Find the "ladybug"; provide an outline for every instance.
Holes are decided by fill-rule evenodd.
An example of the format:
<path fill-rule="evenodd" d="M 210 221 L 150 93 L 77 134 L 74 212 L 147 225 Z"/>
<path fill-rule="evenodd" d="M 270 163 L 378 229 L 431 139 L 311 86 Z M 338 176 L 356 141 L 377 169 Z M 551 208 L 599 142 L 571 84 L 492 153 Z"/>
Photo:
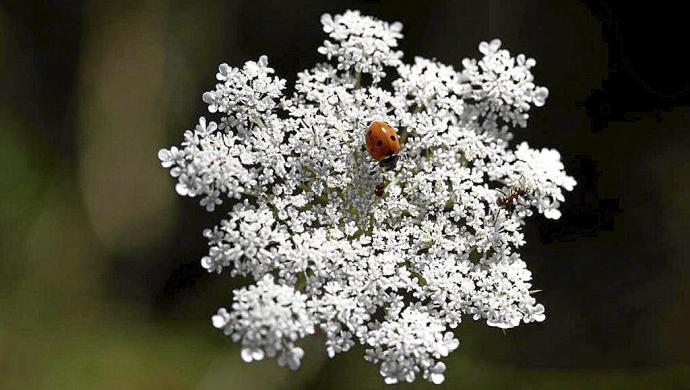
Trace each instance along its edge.
<path fill-rule="evenodd" d="M 400 149 L 400 137 L 395 129 L 383 121 L 373 121 L 369 126 L 365 139 L 366 148 L 369 154 L 374 160 L 379 161 L 379 165 L 389 170 L 394 168 L 397 162 Z"/>

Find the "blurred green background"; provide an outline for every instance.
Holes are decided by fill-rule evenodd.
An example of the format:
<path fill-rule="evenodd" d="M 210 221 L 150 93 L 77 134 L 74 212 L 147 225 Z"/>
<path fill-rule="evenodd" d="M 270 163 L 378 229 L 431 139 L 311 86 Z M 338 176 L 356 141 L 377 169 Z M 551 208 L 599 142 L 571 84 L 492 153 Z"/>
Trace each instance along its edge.
<path fill-rule="evenodd" d="M 158 165 L 157 149 L 178 143 L 182 133 L 206 110 L 200 95 L 213 86 L 216 66 L 223 61 L 237 65 L 266 53 L 280 75 L 294 82 L 295 73 L 319 60 L 314 50 L 324 38 L 320 30 L 319 14 L 352 8 L 405 25 L 403 48 L 408 62 L 416 55 L 434 57 L 459 68 L 462 57 L 477 56 L 477 42 L 500 37 L 508 49 L 537 58 L 536 79 L 552 91 L 547 106 L 534 112 L 529 129 L 517 131 L 516 139 L 560 150 L 569 172 L 577 177 L 578 187 L 568 197 L 563 219 L 555 223 L 536 217 L 526 229 L 528 244 L 523 251 L 547 309 L 547 321 L 503 332 L 468 320 L 458 331 L 462 346 L 449 359 L 445 388 L 521 389 L 690 388 L 690 297 L 689 293 L 690 153 L 690 63 L 680 54 L 685 48 L 682 13 L 666 6 L 621 6 L 600 2 L 360 2 L 198 1 L 4 1 L 0 12 L 0 389 L 339 389 L 384 387 L 376 367 L 362 360 L 362 349 L 328 360 L 318 336 L 307 342 L 304 366 L 294 374 L 270 361 L 243 364 L 237 346 L 210 326 L 210 316 L 229 301 L 234 282 L 226 275 L 207 274 L 198 264 L 206 249 L 201 230 L 218 222 L 220 214 L 206 215 L 194 200 L 177 198 L 171 177 Z M 398 388 L 430 388 L 435 386 L 420 382 Z"/>

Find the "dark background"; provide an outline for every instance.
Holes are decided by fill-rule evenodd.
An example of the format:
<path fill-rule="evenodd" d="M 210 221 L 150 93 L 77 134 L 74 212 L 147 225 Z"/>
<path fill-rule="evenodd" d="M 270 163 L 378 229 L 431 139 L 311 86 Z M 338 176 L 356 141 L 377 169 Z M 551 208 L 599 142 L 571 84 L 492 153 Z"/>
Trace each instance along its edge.
<path fill-rule="evenodd" d="M 405 27 L 401 45 L 408 63 L 415 55 L 434 57 L 459 69 L 463 57 L 478 57 L 478 42 L 498 37 L 513 54 L 524 53 L 536 59 L 535 79 L 551 91 L 546 106 L 533 111 L 528 128 L 516 131 L 516 141 L 527 140 L 534 147 L 557 148 L 578 185 L 568 196 L 559 222 L 536 216 L 526 228 L 527 242 L 523 252 L 547 310 L 547 321 L 503 332 L 466 319 L 457 332 L 462 345 L 448 360 L 447 388 L 690 388 L 689 230 L 690 226 L 690 67 L 686 13 L 661 2 L 639 5 L 589 1 L 383 2 L 181 1 L 3 1 L 0 9 L 0 388 L 181 388 L 382 388 L 377 367 L 363 361 L 361 349 L 328 360 L 317 337 L 306 343 L 307 357 L 296 374 L 268 362 L 242 364 L 237 346 L 210 327 L 210 315 L 229 302 L 233 283 L 227 275 L 206 274 L 198 263 L 206 250 L 201 230 L 216 223 L 221 215 L 204 213 L 193 200 L 176 197 L 173 182 L 156 158 L 158 148 L 175 144 L 206 110 L 200 95 L 214 85 L 216 66 L 223 61 L 235 66 L 266 53 L 278 74 L 292 83 L 297 72 L 320 60 L 315 50 L 324 38 L 318 16 L 351 8 L 389 21 L 400 20 Z M 419 381 L 414 387 L 433 387 Z"/>

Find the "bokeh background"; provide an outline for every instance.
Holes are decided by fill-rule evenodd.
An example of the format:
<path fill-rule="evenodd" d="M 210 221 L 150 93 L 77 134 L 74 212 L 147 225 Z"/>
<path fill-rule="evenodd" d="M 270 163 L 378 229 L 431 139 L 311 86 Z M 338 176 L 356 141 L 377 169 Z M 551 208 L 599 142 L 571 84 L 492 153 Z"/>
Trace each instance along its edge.
<path fill-rule="evenodd" d="M 617 4 L 594 1 L 375 2 L 253 1 L 95 0 L 0 1 L 0 389 L 340 389 L 384 387 L 376 368 L 362 359 L 362 349 L 328 360 L 317 336 L 305 345 L 308 355 L 297 374 L 277 367 L 273 360 L 247 365 L 240 360 L 238 347 L 210 326 L 210 316 L 229 301 L 233 282 L 225 275 L 206 274 L 198 263 L 206 250 L 201 230 L 214 224 L 221 215 L 204 213 L 194 200 L 176 197 L 173 182 L 156 158 L 158 148 L 175 144 L 205 109 L 200 95 L 214 85 L 216 66 L 223 61 L 237 65 L 266 53 L 279 74 L 291 83 L 297 72 L 320 59 L 314 50 L 323 39 L 318 16 L 351 8 L 405 25 L 403 47 L 408 62 L 416 55 L 434 57 L 459 68 L 462 57 L 478 56 L 477 42 L 499 37 L 513 53 L 523 52 L 537 59 L 536 78 L 552 92 L 546 106 L 533 112 L 529 128 L 516 132 L 516 139 L 560 150 L 568 170 L 580 183 L 567 198 L 562 219 L 554 223 L 537 216 L 526 229 L 528 244 L 523 251 L 547 309 L 547 321 L 504 332 L 467 320 L 458 331 L 462 347 L 448 358 L 447 388 L 585 389 L 606 388 L 690 388 L 690 131 L 690 83 L 685 14 L 665 4 Z M 433 388 L 420 382 L 398 388 Z"/>

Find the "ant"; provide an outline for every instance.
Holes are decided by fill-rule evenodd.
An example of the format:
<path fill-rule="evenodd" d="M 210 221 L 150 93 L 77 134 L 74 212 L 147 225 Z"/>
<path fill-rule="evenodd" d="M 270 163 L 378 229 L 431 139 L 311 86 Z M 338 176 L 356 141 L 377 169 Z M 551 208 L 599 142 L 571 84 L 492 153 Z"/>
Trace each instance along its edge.
<path fill-rule="evenodd" d="M 496 190 L 504 195 L 496 198 L 496 204 L 499 208 L 507 210 L 511 212 L 515 210 L 515 206 L 519 204 L 517 200 L 521 197 L 525 199 L 529 196 L 530 192 L 529 188 L 527 188 L 524 180 L 524 176 L 522 176 L 519 181 L 519 187 L 511 187 L 510 194 L 506 195 L 505 193 L 500 190 Z M 528 207 L 527 206 L 520 204 L 524 207 Z M 496 217 L 498 219 L 498 213 Z"/>
<path fill-rule="evenodd" d="M 498 208 L 493 221 L 494 226 L 496 226 L 501 210 L 504 209 L 511 213 L 515 211 L 516 206 L 519 205 L 526 209 L 530 206 L 518 202 L 520 197 L 527 200 L 531 192 L 529 188 L 526 185 L 524 176 L 521 176 L 518 186 L 512 186 L 508 195 L 502 191 L 497 189 L 503 196 L 499 196 L 495 201 Z M 499 227 L 499 231 L 503 230 L 503 227 Z"/>

